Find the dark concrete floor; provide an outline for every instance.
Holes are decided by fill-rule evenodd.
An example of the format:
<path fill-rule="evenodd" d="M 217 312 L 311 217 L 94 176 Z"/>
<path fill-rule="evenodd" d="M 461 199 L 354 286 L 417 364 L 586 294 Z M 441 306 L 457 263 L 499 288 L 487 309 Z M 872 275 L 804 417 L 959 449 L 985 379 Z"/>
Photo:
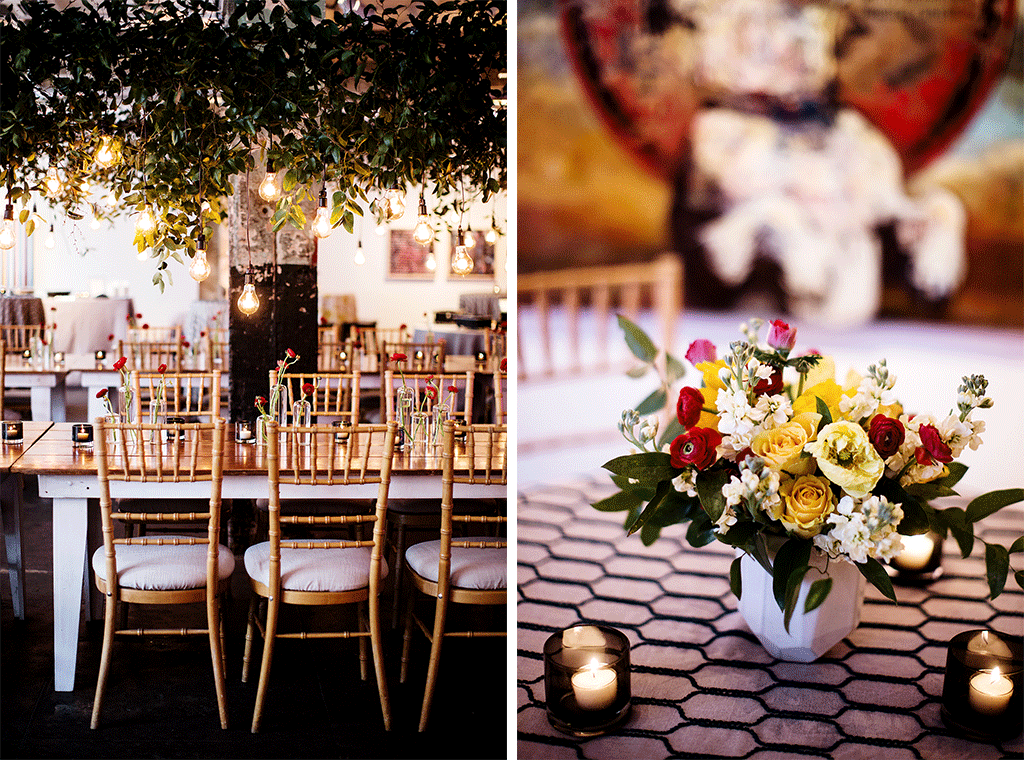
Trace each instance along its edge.
<path fill-rule="evenodd" d="M 229 729 L 220 730 L 208 647 L 204 637 L 117 640 L 99 730 L 89 729 L 102 637 L 102 621 L 83 622 L 80 633 L 75 691 L 57 694 L 53 689 L 51 513 L 49 500 L 38 498 L 34 482 L 26 482 L 22 543 L 27 571 L 25 622 L 14 619 L 6 567 L 2 576 L 0 647 L 0 756 L 6 758 L 51 757 L 98 758 L 358 758 L 497 758 L 507 756 L 506 646 L 502 638 L 446 641 L 440 679 L 427 732 L 416 732 L 429 648 L 423 636 L 415 636 L 409 682 L 398 684 L 401 632 L 386 631 L 385 654 L 393 717 L 393 731 L 384 732 L 374 676 L 364 683 L 359 677 L 358 648 L 354 640 L 282 641 L 276 645 L 267 702 L 259 735 L 249 733 L 259 665 L 257 658 L 248 685 L 240 681 L 249 591 L 241 557 L 237 557 L 231 599 L 225 611 Z M 131 609 L 139 624 L 182 626 L 180 613 L 185 610 L 196 626 L 203 626 L 204 613 L 201 607 Z M 292 610 L 281 625 L 329 626 L 339 609 Z M 504 610 L 482 625 L 504 624 Z"/>

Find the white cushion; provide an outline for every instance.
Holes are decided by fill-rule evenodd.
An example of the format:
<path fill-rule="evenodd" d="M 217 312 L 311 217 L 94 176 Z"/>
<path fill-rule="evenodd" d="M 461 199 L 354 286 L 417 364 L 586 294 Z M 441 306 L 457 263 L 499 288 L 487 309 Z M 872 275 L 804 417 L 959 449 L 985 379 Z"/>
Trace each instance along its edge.
<path fill-rule="evenodd" d="M 314 549 L 302 549 L 282 547 L 281 552 L 281 572 L 282 588 L 295 591 L 336 592 L 353 590 L 369 586 L 371 547 Z M 269 570 L 270 542 L 264 542 L 248 548 L 244 556 L 246 570 L 251 579 L 269 586 Z M 381 578 L 387 577 L 388 565 L 382 556 L 380 563 Z"/>
<path fill-rule="evenodd" d="M 488 590 L 507 589 L 506 549 L 502 548 L 475 548 L 453 547 L 451 551 L 450 575 L 452 586 L 467 589 Z M 406 562 L 417 574 L 433 582 L 438 580 L 440 544 L 439 539 L 411 545 L 406 552 Z"/>
<path fill-rule="evenodd" d="M 115 545 L 118 582 L 121 587 L 143 590 L 175 590 L 201 588 L 206 585 L 208 544 L 180 545 Z M 235 562 L 232 552 L 225 546 L 219 544 L 219 557 L 218 574 L 221 580 L 229 577 L 234 570 Z M 97 576 L 106 582 L 106 563 L 105 548 L 101 546 L 93 553 L 92 566 Z M 161 535 L 158 538 L 190 538 L 187 536 Z"/>

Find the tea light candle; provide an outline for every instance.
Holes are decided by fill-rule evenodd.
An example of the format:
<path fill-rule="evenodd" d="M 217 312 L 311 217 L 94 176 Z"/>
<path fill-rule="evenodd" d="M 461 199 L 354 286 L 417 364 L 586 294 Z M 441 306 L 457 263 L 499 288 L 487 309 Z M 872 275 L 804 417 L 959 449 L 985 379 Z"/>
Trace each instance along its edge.
<path fill-rule="evenodd" d="M 235 422 L 235 437 L 236 443 L 245 444 L 251 444 L 255 442 L 255 422 L 248 420 L 243 420 Z"/>
<path fill-rule="evenodd" d="M 99 362 L 105 360 L 106 356 L 106 351 L 102 350 L 97 350 L 95 353 L 95 360 Z"/>
<path fill-rule="evenodd" d="M 86 423 L 77 423 L 72 426 L 72 440 L 74 448 L 87 448 L 92 447 L 94 440 L 93 428 L 92 424 Z"/>
<path fill-rule="evenodd" d="M 183 425 L 187 423 L 185 417 L 167 417 L 166 422 L 168 424 L 179 424 Z M 174 430 L 167 430 L 165 434 L 167 442 L 173 440 L 174 436 Z M 183 428 L 178 431 L 178 440 L 185 440 L 185 432 Z"/>
<path fill-rule="evenodd" d="M 985 715 L 999 715 L 1007 710 L 1013 691 L 1013 684 L 1007 676 L 1001 674 L 998 666 L 989 671 L 982 671 L 970 678 L 969 703 L 974 710 Z"/>
<path fill-rule="evenodd" d="M 475 358 L 478 363 L 485 363 L 487 356 L 484 351 L 477 351 L 475 354 Z"/>
<path fill-rule="evenodd" d="M 29 361 L 32 357 L 32 351 L 29 349 L 25 349 L 22 353 L 23 360 L 24 359 Z"/>
<path fill-rule="evenodd" d="M 21 421 L 4 421 L 0 427 L 2 434 L 3 441 L 10 443 L 21 443 L 23 440 L 23 425 Z"/>
<path fill-rule="evenodd" d="M 598 711 L 609 707 L 615 699 L 617 688 L 617 680 L 615 672 L 610 668 L 599 664 L 595 657 L 591 662 L 572 676 L 571 680 L 575 698 L 579 707 L 584 710 Z"/>
<path fill-rule="evenodd" d="M 930 534 L 925 534 L 901 537 L 903 548 L 899 555 L 894 559 L 894 563 L 901 569 L 916 571 L 922 570 L 930 561 L 935 547 L 935 542 Z"/>
<path fill-rule="evenodd" d="M 567 648 L 596 647 L 603 647 L 606 643 L 606 638 L 596 626 L 573 626 L 575 627 L 564 630 L 562 634 L 562 647 Z"/>
<path fill-rule="evenodd" d="M 59 365 L 63 364 L 65 356 L 63 352 L 58 351 L 53 354 L 54 361 Z"/>
<path fill-rule="evenodd" d="M 334 436 L 335 442 L 340 443 L 347 442 L 351 426 L 351 422 L 348 420 L 336 420 L 331 423 L 333 427 L 337 429 Z"/>

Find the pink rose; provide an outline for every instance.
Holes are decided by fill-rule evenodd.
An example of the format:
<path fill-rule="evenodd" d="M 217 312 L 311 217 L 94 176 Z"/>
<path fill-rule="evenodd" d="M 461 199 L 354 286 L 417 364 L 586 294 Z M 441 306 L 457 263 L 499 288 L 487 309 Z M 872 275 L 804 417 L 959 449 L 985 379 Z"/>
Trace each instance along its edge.
<path fill-rule="evenodd" d="M 922 447 L 918 448 L 915 453 L 919 462 L 923 464 L 927 463 L 922 461 L 922 448 L 926 455 L 936 462 L 947 463 L 953 459 L 950 447 L 942 441 L 939 433 L 933 425 L 927 424 L 920 426 L 919 433 L 922 443 Z"/>
<path fill-rule="evenodd" d="M 691 465 L 700 470 L 706 469 L 717 460 L 717 447 L 722 441 L 722 435 L 712 428 L 693 427 L 675 438 L 670 446 L 671 466 L 681 468 Z"/>
<path fill-rule="evenodd" d="M 716 349 L 713 343 L 705 339 L 699 339 L 692 342 L 688 348 L 684 358 L 695 366 L 699 363 L 704 361 L 715 362 L 717 359 Z"/>
<path fill-rule="evenodd" d="M 677 402 L 677 418 L 679 422 L 685 429 L 689 429 L 696 425 L 700 417 L 704 401 L 703 395 L 699 389 L 689 386 L 681 388 Z"/>
<path fill-rule="evenodd" d="M 891 418 L 881 414 L 876 414 L 871 420 L 869 425 L 868 436 L 877 453 L 884 459 L 888 458 L 897 453 L 905 438 L 905 430 L 903 424 L 897 419 Z"/>
<path fill-rule="evenodd" d="M 794 347 L 796 338 L 796 328 L 790 326 L 781 320 L 773 320 L 770 324 L 767 340 L 768 345 L 774 349 L 781 350 L 788 352 Z"/>

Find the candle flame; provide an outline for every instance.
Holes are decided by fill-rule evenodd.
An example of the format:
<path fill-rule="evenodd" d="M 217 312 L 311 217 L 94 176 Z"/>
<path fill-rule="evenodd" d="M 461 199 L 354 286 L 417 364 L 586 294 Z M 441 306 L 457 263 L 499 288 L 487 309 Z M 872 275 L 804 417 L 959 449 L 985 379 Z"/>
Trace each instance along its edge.
<path fill-rule="evenodd" d="M 989 683 L 993 685 L 997 683 L 1001 676 L 1000 670 L 998 666 L 995 666 L 990 674 L 990 679 Z"/>
<path fill-rule="evenodd" d="M 594 672 L 602 667 L 598 661 L 596 657 L 593 657 L 589 663 L 583 667 L 584 669 L 589 671 Z"/>

